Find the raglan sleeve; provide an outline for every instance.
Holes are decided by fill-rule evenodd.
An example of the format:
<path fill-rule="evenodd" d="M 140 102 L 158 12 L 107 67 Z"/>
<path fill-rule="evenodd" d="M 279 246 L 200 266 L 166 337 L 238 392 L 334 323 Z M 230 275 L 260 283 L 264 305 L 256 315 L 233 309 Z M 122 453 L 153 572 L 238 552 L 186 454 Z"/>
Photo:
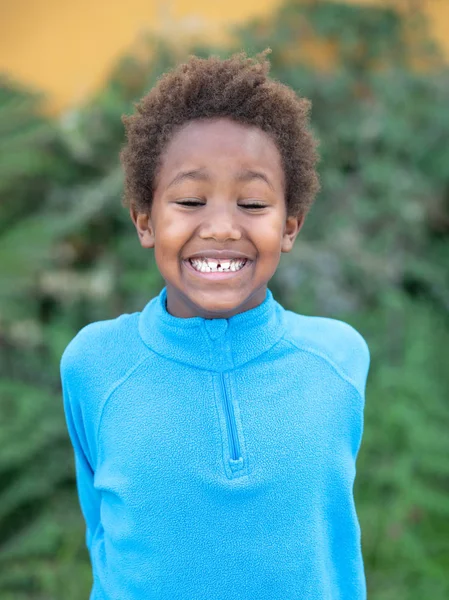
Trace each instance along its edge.
<path fill-rule="evenodd" d="M 60 369 L 63 403 L 67 429 L 74 452 L 77 491 L 81 510 L 86 524 L 86 544 L 90 553 L 91 549 L 92 538 L 100 522 L 100 493 L 94 488 L 94 466 L 89 450 L 88 438 L 86 432 L 82 410 L 76 396 L 83 397 L 79 389 L 82 378 L 77 377 L 73 354 L 68 347 L 61 358 Z"/>
<path fill-rule="evenodd" d="M 347 363 L 346 368 L 352 382 L 357 390 L 359 398 L 357 424 L 357 430 L 356 443 L 354 449 L 354 457 L 357 458 L 361 445 L 364 426 L 364 412 L 366 400 L 366 388 L 369 372 L 371 359 L 369 347 L 363 336 L 353 328 L 349 328 L 350 340 L 346 350 L 347 355 L 346 357 Z"/>
<path fill-rule="evenodd" d="M 342 321 L 333 320 L 334 327 L 333 354 L 334 360 L 348 377 L 356 389 L 364 405 L 367 380 L 371 362 L 370 351 L 367 342 L 360 332 L 352 326 Z"/>
<path fill-rule="evenodd" d="M 363 402 L 365 402 L 365 398 L 367 381 L 370 368 L 371 358 L 370 350 L 366 340 L 359 332 L 357 332 L 358 348 L 358 361 L 357 374 L 356 378 L 358 381 L 358 387 L 360 394 L 363 399 Z"/>

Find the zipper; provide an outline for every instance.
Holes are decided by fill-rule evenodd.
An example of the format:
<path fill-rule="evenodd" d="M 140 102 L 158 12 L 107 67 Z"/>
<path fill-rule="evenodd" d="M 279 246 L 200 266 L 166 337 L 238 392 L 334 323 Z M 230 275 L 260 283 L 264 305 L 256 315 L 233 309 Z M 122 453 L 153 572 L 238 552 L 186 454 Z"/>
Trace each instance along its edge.
<path fill-rule="evenodd" d="M 224 402 L 223 402 L 228 434 L 230 457 L 235 461 L 239 460 L 241 456 L 240 448 L 234 413 L 232 403 L 228 396 L 223 372 L 219 374 L 223 393 Z"/>

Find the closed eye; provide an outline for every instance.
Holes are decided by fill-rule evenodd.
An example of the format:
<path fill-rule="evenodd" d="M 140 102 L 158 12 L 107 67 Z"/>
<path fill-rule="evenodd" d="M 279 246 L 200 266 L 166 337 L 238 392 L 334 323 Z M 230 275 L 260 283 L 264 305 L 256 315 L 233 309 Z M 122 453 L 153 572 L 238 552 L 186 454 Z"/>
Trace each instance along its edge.
<path fill-rule="evenodd" d="M 184 200 L 182 201 L 177 201 L 176 204 L 183 206 L 187 206 L 192 207 L 201 206 L 205 205 L 205 202 L 203 202 L 196 200 Z M 249 209 L 262 209 L 266 207 L 266 205 L 262 204 L 253 203 L 251 204 L 244 204 L 238 205 L 242 208 Z"/>
<path fill-rule="evenodd" d="M 184 206 L 200 206 L 205 204 L 206 203 L 195 200 L 184 200 L 186 201 L 181 201 L 175 202 L 178 204 Z"/>
<path fill-rule="evenodd" d="M 253 203 L 254 204 L 247 204 L 241 205 L 239 206 L 243 208 L 254 209 L 261 209 L 266 207 L 266 205 Z"/>

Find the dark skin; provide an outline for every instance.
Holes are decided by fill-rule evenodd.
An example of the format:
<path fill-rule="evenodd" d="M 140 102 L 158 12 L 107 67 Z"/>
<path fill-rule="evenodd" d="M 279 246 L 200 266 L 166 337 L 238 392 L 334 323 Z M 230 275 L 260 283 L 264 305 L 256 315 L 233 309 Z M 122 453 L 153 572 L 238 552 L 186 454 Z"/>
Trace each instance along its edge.
<path fill-rule="evenodd" d="M 270 136 L 259 128 L 238 123 L 226 118 L 190 121 L 174 134 L 164 153 L 155 186 L 151 210 L 147 213 L 138 212 L 131 206 L 130 213 L 143 248 L 154 248 L 156 264 L 167 286 L 167 311 L 175 317 L 228 318 L 256 307 L 264 301 L 268 282 L 276 271 L 282 252 L 290 252 L 304 221 L 304 215 L 287 215 L 285 196 L 285 178 L 279 151 Z M 205 251 L 236 251 L 248 259 L 243 269 L 231 274 L 206 275 L 195 271 L 187 260 L 194 254 L 198 256 Z"/>

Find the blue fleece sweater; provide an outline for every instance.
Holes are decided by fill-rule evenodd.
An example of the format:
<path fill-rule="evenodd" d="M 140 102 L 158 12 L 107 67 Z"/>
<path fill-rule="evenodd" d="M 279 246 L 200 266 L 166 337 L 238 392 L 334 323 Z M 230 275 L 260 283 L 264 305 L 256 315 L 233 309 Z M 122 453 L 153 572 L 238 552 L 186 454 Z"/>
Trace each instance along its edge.
<path fill-rule="evenodd" d="M 79 500 L 86 524 L 86 542 L 90 553 L 94 582 L 90 600 L 365 600 L 366 592 L 359 525 L 353 499 L 355 463 L 362 436 L 365 385 L 369 366 L 369 348 L 359 333 L 346 323 L 334 319 L 305 316 L 288 311 L 275 301 L 269 288 L 263 304 L 229 319 L 177 318 L 166 311 L 166 287 L 139 312 L 85 326 L 68 345 L 61 359 L 61 373 L 67 426 L 74 449 Z"/>

